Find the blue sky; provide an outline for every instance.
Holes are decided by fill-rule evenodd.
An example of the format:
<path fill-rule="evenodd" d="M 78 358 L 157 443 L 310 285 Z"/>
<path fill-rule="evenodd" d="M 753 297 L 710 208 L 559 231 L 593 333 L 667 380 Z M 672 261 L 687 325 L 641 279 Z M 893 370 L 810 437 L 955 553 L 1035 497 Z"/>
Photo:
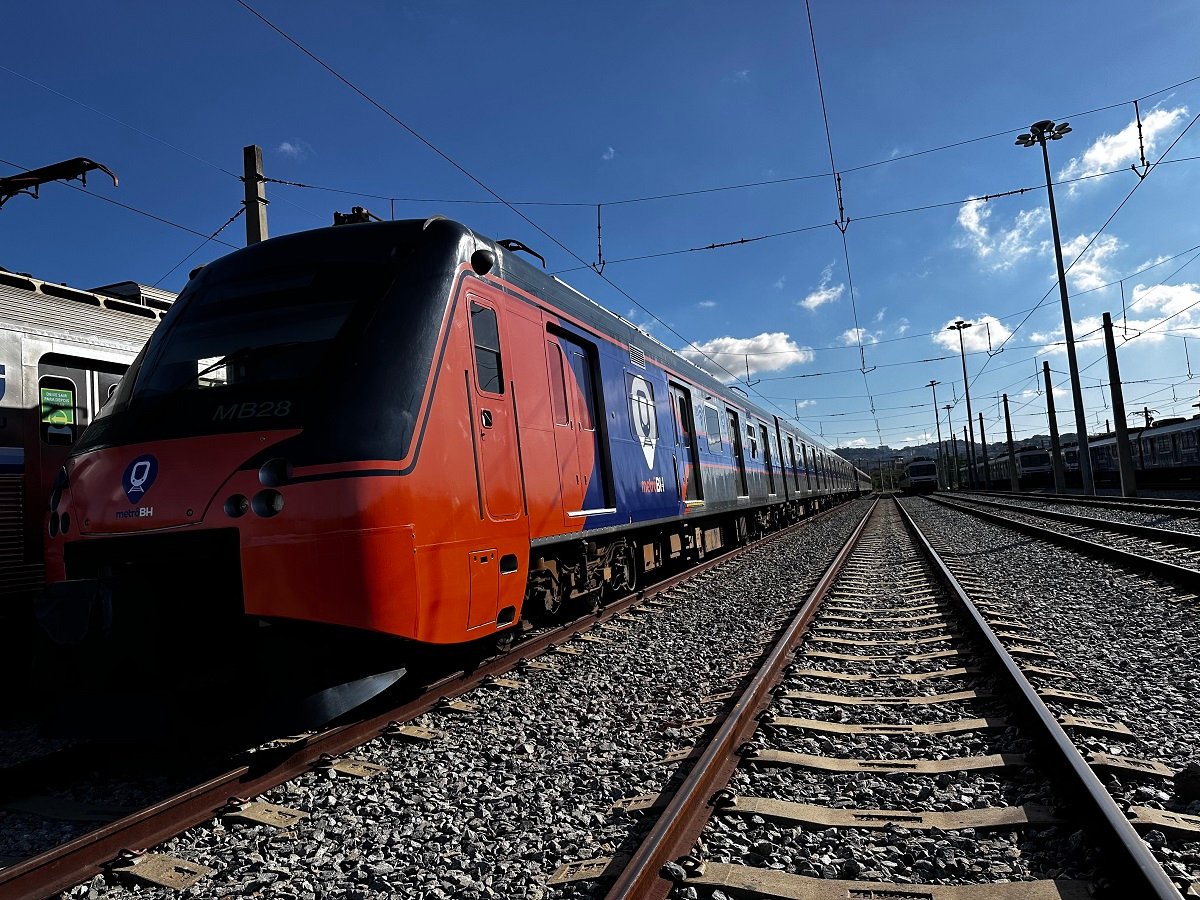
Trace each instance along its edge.
<path fill-rule="evenodd" d="M 6 126 L 0 141 L 0 175 L 81 155 L 101 161 L 121 176 L 118 189 L 97 173 L 83 192 L 56 183 L 0 209 L 0 266 L 85 288 L 128 278 L 179 290 L 191 268 L 232 249 L 204 239 L 239 210 L 242 145 L 261 144 L 268 177 L 373 196 L 269 184 L 269 230 L 275 235 L 329 224 L 333 212 L 362 204 L 386 219 L 445 214 L 496 238 L 517 237 L 545 256 L 550 270 L 678 350 L 690 342 L 743 379 L 750 368 L 751 394 L 840 445 L 905 445 L 934 432 L 930 379 L 960 432 L 965 416 L 957 336 L 944 326 L 959 317 L 979 324 L 966 332 L 972 399 L 992 438 L 1001 435 L 997 396 L 1009 393 L 1017 437 L 1046 431 L 1044 397 L 1034 391 L 1043 359 L 1054 369 L 1060 424 L 1073 431 L 1040 151 L 1013 146 L 1014 137 L 1037 119 L 1069 120 L 1074 131 L 1050 147 L 1066 262 L 1096 238 L 1068 276 L 1077 339 L 1094 331 L 1104 310 L 1114 314 L 1127 404 L 1166 415 L 1192 415 L 1200 382 L 1200 282 L 1200 177 L 1200 126 L 1184 133 L 1200 111 L 1200 19 L 1191 0 L 1164 0 L 1136 8 L 1117 2 L 812 2 L 832 148 L 849 224 L 843 241 L 805 6 L 795 2 L 482 3 L 254 1 L 254 7 L 533 222 L 524 219 L 232 0 L 193 4 L 113 3 L 100 12 L 49 0 L 22 12 L 21 40 L 8 42 L 0 67 Z M 1093 430 L 1111 416 L 1102 346 L 1096 333 L 1079 345 L 1087 419 Z M 1146 157 L 1165 160 L 1141 182 L 1134 100 L 1139 100 Z M 603 218 L 603 278 L 584 265 L 597 259 L 596 204 Z M 246 234 L 240 218 L 217 239 L 240 247 Z M 1025 187 L 1026 193 L 963 203 Z"/>

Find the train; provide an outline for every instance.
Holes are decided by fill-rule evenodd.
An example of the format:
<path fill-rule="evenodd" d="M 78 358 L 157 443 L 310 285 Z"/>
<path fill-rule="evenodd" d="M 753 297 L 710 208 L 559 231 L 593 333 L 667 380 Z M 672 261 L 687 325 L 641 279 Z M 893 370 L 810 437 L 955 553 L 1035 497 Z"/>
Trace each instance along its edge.
<path fill-rule="evenodd" d="M 39 605 L 39 618 L 49 637 L 95 663 L 185 657 L 184 642 L 235 648 L 220 659 L 257 653 L 295 672 L 331 655 L 375 673 L 398 655 L 396 642 L 437 648 L 494 638 L 502 644 L 536 618 L 634 588 L 662 569 L 687 564 L 871 489 L 869 479 L 823 444 L 528 260 L 541 257 L 517 240 L 493 240 L 441 216 L 427 219 L 347 224 L 277 237 L 236 251 L 197 270 L 105 404 L 73 446 L 51 485 L 45 536 L 49 586 Z M 210 671 L 221 666 L 209 649 L 198 657 Z"/>
<path fill-rule="evenodd" d="M 993 485 L 995 489 L 1008 490 L 1011 484 L 1011 474 L 1014 466 L 1020 488 L 1025 489 L 1047 486 L 1053 482 L 1050 454 L 1046 449 L 1035 447 L 1018 448 L 1013 455 L 1006 453 L 989 460 Z"/>
<path fill-rule="evenodd" d="M 0 616 L 0 632 L 7 637 L 0 664 L 5 678 L 17 677 L 24 664 L 34 630 L 32 620 L 33 599 L 43 589 L 46 504 L 54 482 L 84 429 L 92 422 L 126 370 L 174 300 L 174 293 L 128 281 L 84 290 L 0 269 Z"/>
<path fill-rule="evenodd" d="M 900 483 L 900 488 L 905 493 L 922 493 L 935 491 L 939 489 L 939 476 L 937 462 L 927 457 L 915 457 L 905 464 L 903 474 Z"/>
<path fill-rule="evenodd" d="M 1137 484 L 1145 486 L 1165 486 L 1185 485 L 1200 481 L 1200 415 L 1189 417 L 1171 417 L 1153 421 L 1148 427 L 1128 428 L 1129 447 Z M 1088 438 L 1094 480 L 1099 484 L 1119 484 L 1120 476 L 1116 433 L 1110 432 Z M 1077 484 L 1079 479 L 1078 444 L 1073 443 L 1063 446 L 1064 469 L 1067 479 Z"/>

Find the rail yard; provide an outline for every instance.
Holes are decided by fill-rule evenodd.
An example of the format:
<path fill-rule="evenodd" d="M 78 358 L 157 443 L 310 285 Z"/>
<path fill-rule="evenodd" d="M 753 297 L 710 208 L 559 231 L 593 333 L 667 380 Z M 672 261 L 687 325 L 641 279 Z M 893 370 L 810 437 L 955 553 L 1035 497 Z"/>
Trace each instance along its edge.
<path fill-rule="evenodd" d="M 278 0 L 88 7 L 51 0 L 13 10 L 0 73 L 6 127 L 0 140 L 0 900 L 1200 900 L 1200 180 L 1200 20 L 1192 4 L 802 1 L 571 4 L 295 3 Z"/>

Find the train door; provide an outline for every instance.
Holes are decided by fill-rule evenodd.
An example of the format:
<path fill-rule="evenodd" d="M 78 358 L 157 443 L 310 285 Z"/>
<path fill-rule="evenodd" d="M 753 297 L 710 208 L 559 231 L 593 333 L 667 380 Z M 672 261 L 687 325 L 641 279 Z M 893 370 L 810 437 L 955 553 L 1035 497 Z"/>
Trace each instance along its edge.
<path fill-rule="evenodd" d="M 471 399 L 482 489 L 483 509 L 480 514 L 499 521 L 515 519 L 522 513 L 522 502 L 516 432 L 512 408 L 511 391 L 506 383 L 498 311 L 494 303 L 468 291 L 475 383 Z"/>
<path fill-rule="evenodd" d="M 569 393 L 571 404 L 571 415 L 573 419 L 583 505 L 577 510 L 591 512 L 612 511 L 613 506 L 606 459 L 600 429 L 603 415 L 596 392 L 597 370 L 594 350 L 564 334 L 559 334 L 558 339 L 578 390 Z"/>
<path fill-rule="evenodd" d="M 558 340 L 548 337 L 546 344 L 547 363 L 551 396 L 552 415 L 555 445 L 560 474 L 562 508 L 566 515 L 583 509 L 584 487 L 580 467 L 578 446 L 567 385 L 567 373 L 570 367 Z"/>
<path fill-rule="evenodd" d="M 740 421 L 738 413 L 727 407 L 727 412 L 733 452 L 737 470 L 737 492 L 739 497 L 747 497 L 749 493 Z"/>
<path fill-rule="evenodd" d="M 676 446 L 676 479 L 679 491 L 679 498 L 684 501 L 699 501 L 703 500 L 698 460 L 693 408 L 688 390 L 675 382 L 669 382 L 669 393 L 673 411 L 674 431 Z"/>
<path fill-rule="evenodd" d="M 797 465 L 797 459 L 795 449 L 795 440 L 790 434 L 787 439 L 788 450 L 793 478 L 793 483 L 794 487 L 797 492 L 801 491 L 801 486 L 799 480 L 799 471 Z"/>
<path fill-rule="evenodd" d="M 801 441 L 801 451 L 804 468 L 806 484 L 808 491 L 812 492 L 813 488 L 812 471 L 810 466 L 809 451 L 806 443 Z"/>
<path fill-rule="evenodd" d="M 558 330 L 547 327 L 546 355 L 549 378 L 555 447 L 559 465 L 562 509 L 566 519 L 613 509 L 613 493 L 602 431 L 603 413 L 596 389 L 597 371 L 594 349 Z"/>
<path fill-rule="evenodd" d="M 771 447 L 767 425 L 760 422 L 758 426 L 763 450 L 763 459 L 768 481 L 768 495 L 772 496 L 776 494 L 775 478 L 772 461 Z"/>

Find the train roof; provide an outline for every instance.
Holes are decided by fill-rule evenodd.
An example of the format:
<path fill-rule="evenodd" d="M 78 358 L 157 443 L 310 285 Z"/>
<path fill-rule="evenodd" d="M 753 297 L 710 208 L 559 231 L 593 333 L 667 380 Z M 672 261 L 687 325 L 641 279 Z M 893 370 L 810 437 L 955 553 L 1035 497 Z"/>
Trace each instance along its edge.
<path fill-rule="evenodd" d="M 39 334 L 52 339 L 67 340 L 127 351 L 139 348 L 147 339 L 176 295 L 155 289 L 154 304 L 137 302 L 131 299 L 97 291 L 87 291 L 0 269 L 0 328 L 31 334 Z"/>
<path fill-rule="evenodd" d="M 574 287 L 530 263 L 517 248 L 520 242 L 498 241 L 477 233 L 464 224 L 439 216 L 423 220 L 404 220 L 347 224 L 283 235 L 233 253 L 208 265 L 221 266 L 224 259 L 242 254 L 261 254 L 288 253 L 290 243 L 300 252 L 309 240 L 324 240 L 334 246 L 360 238 L 365 242 L 380 243 L 400 237 L 411 239 L 428 229 L 446 229 L 448 239 L 458 244 L 459 263 L 469 262 L 473 253 L 480 249 L 492 251 L 496 261 L 491 273 L 551 301 L 559 308 L 598 333 L 606 335 L 629 347 L 632 365 L 643 365 L 648 360 L 686 375 L 690 381 L 713 396 L 733 400 L 732 393 L 737 390 L 744 396 L 737 398 L 737 405 L 770 422 L 776 415 L 749 400 L 736 385 L 727 385 L 630 321 L 602 306 Z M 836 451 L 822 440 L 789 422 L 787 428 L 809 443 L 835 455 Z"/>
<path fill-rule="evenodd" d="M 571 285 L 538 269 L 522 257 L 494 242 L 488 242 L 495 247 L 499 268 L 507 279 L 527 287 L 533 292 L 552 299 L 574 317 L 629 346 L 633 363 L 638 366 L 639 358 L 652 361 L 686 375 L 692 382 L 717 396 L 730 399 L 733 391 L 743 394 L 736 403 L 769 422 L 777 415 L 754 403 L 736 384 L 727 384 L 635 324 L 606 308 Z M 790 430 L 803 437 L 806 442 L 837 455 L 833 447 L 781 416 Z"/>

